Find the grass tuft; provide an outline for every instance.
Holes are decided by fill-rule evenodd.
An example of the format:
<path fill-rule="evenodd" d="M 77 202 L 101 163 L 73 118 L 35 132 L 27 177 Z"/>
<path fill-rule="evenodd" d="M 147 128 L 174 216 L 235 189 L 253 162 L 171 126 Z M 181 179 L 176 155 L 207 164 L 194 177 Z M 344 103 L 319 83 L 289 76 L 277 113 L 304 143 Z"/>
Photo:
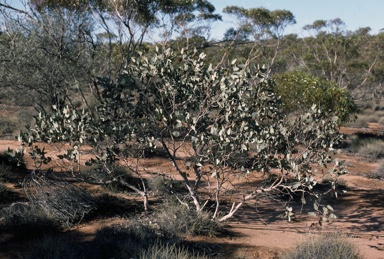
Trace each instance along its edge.
<path fill-rule="evenodd" d="M 332 233 L 330 234 L 325 234 L 318 237 L 312 237 L 297 245 L 295 249 L 284 256 L 283 259 L 314 259 L 312 258 L 321 259 L 361 259 L 363 258 L 359 253 L 354 245 L 344 236 L 340 234 Z"/>

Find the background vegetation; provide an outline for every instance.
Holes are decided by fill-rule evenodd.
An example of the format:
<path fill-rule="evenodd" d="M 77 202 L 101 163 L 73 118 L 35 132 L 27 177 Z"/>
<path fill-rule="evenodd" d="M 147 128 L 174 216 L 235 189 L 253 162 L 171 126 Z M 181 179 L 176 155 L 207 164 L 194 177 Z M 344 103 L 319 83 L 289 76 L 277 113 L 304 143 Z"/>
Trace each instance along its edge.
<path fill-rule="evenodd" d="M 314 203 L 312 214 L 318 217 L 320 223 L 336 218 L 332 207 L 320 201 L 326 194 L 339 195 L 338 176 L 345 173 L 342 163 L 333 160 L 331 154 L 341 139 L 338 128 L 352 122 L 360 108 L 371 114 L 359 114 L 357 123 L 364 127 L 370 122 L 382 123 L 384 54 L 383 34 L 371 35 L 368 27 L 349 32 L 341 19 L 319 20 L 303 27 L 312 36 L 284 35 L 285 28 L 297 22 L 290 11 L 228 6 L 222 11 L 237 18 L 239 26 L 227 30 L 221 41 L 209 41 L 210 23 L 221 18 L 210 1 L 146 0 L 110 1 L 106 0 L 84 1 L 36 0 L 26 1 L 26 9 L 17 9 L 5 0 L 0 0 L 0 19 L 4 26 L 0 33 L 0 105 L 10 113 L 0 116 L 0 134 L 9 136 L 22 129 L 18 137 L 23 144 L 22 149 L 8 151 L 7 159 L 0 164 L 0 180 L 6 182 L 16 170 L 11 162 L 27 166 L 22 182 L 25 199 L 21 199 L 1 184 L 0 196 L 18 201 L 3 208 L 0 214 L 1 228 L 15 238 L 23 238 L 25 233 L 42 240 L 38 246 L 24 253 L 30 257 L 55 257 L 62 249 L 67 251 L 69 257 L 93 257 L 92 252 L 63 242 L 57 234 L 95 216 L 128 215 L 134 217 L 124 225 L 116 225 L 100 230 L 90 245 L 99 256 L 150 258 L 160 254 L 168 258 L 203 258 L 183 241 L 182 235 L 221 235 L 224 231 L 223 222 L 232 218 L 244 204 L 261 197 L 300 197 L 300 202 L 305 205 L 308 195 Z M 350 151 L 375 161 L 383 158 L 383 141 L 351 140 Z M 162 174 L 141 167 L 141 161 L 150 156 L 162 156 L 173 162 L 172 174 Z M 265 175 L 261 183 L 236 191 L 236 179 L 245 179 L 256 172 Z M 296 252 L 304 253 L 327 249 L 338 252 L 342 242 L 319 248 L 317 243 L 299 246 Z M 317 187 L 318 177 L 315 173 L 315 169 L 332 168 L 324 175 L 327 191 Z M 164 209 L 152 209 L 151 196 L 162 197 Z M 106 187 L 101 195 L 87 192 L 86 184 Z M 290 221 L 296 217 L 293 207 L 286 205 L 284 215 Z M 142 206 L 130 203 L 128 197 L 134 194 L 142 198 Z M 237 193 L 239 198 L 227 204 L 228 193 Z M 382 165 L 372 177 L 381 179 Z M 93 157 L 85 162 L 81 158 L 85 152 Z M 351 256 L 359 257 L 346 245 Z M 57 152 L 53 156 L 47 149 Z"/>

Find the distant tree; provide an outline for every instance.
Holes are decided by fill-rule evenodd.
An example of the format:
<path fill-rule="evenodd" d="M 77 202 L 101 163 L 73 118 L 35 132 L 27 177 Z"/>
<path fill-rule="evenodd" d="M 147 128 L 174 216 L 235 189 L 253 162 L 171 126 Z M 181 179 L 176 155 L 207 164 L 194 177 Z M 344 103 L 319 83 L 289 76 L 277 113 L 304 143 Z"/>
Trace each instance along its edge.
<path fill-rule="evenodd" d="M 271 72 L 281 47 L 281 43 L 285 29 L 288 25 L 292 25 L 296 23 L 294 15 L 290 11 L 284 10 L 277 10 L 271 11 L 265 8 L 252 8 L 248 9 L 236 6 L 228 6 L 224 8 L 223 12 L 236 17 L 238 24 L 238 28 L 231 31 L 227 31 L 226 38 L 230 37 L 232 40 L 237 40 L 236 36 L 247 39 L 252 35 L 254 39 L 254 44 L 248 51 L 248 57 L 245 59 L 251 61 L 258 59 L 257 63 L 265 63 L 267 70 L 267 75 Z M 233 35 L 235 31 L 237 34 Z"/>
<path fill-rule="evenodd" d="M 0 45 L 0 75 L 2 79 L 2 87 L 6 87 L 12 92 L 17 104 L 40 104 L 42 109 L 55 105 L 62 108 L 66 102 L 72 102 L 71 94 L 82 90 L 83 87 L 90 84 L 95 74 L 94 68 L 97 45 L 93 36 L 94 27 L 89 13 L 59 10 L 51 10 L 44 12 L 33 11 L 29 13 L 17 12 L 7 8 L 1 10 L 0 15 L 6 27 L 5 33 L 1 36 Z"/>
<path fill-rule="evenodd" d="M 367 83 L 378 60 L 379 54 L 382 52 L 376 47 L 370 46 L 372 37 L 368 33 L 370 29 L 366 28 L 351 34 L 346 31 L 344 22 L 341 19 L 338 18 L 327 21 L 323 20 L 316 20 L 313 24 L 304 26 L 303 29 L 313 36 L 303 38 L 303 44 L 304 53 L 296 56 L 299 60 L 298 63 L 302 64 L 306 71 L 315 76 L 331 81 L 336 82 L 340 87 L 349 89 L 353 96 L 357 97 L 361 95 L 361 90 Z M 367 48 L 370 48 L 369 52 Z"/>

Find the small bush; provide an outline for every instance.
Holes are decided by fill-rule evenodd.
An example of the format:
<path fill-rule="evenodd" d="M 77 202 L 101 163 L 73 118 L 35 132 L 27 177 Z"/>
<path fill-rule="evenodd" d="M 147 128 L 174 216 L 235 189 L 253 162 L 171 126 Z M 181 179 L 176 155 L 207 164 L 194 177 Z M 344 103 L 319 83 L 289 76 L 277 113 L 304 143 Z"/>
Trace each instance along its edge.
<path fill-rule="evenodd" d="M 2 152 L 4 153 L 0 153 L 0 164 L 3 164 L 4 166 L 11 167 L 12 170 L 25 169 L 25 164 L 22 156 L 13 156 L 13 154 L 6 152 Z"/>
<path fill-rule="evenodd" d="M 372 172 L 368 174 L 368 177 L 373 179 L 384 180 L 384 160 L 382 160 L 379 165 L 377 169 Z"/>
<path fill-rule="evenodd" d="M 184 194 L 188 192 L 187 188 L 185 186 L 182 182 L 173 180 L 174 179 L 163 176 L 159 176 L 155 177 L 152 177 L 148 182 L 148 186 L 152 191 L 158 195 L 165 197 L 172 198 L 174 193 L 180 194 L 184 193 Z"/>
<path fill-rule="evenodd" d="M 353 244 L 345 237 L 339 234 L 326 234 L 315 238 L 311 238 L 297 245 L 295 249 L 282 258 L 289 259 L 314 259 L 312 258 L 321 259 L 358 259 L 363 258 L 359 253 Z"/>
<path fill-rule="evenodd" d="M 25 252 L 22 252 L 22 258 L 29 259 L 45 258 L 54 259 L 74 259 L 81 258 L 81 251 L 78 246 L 70 242 L 65 238 L 59 235 L 48 234 L 36 240 L 31 240 L 31 245 L 27 248 Z"/>
<path fill-rule="evenodd" d="M 8 135 L 14 133 L 17 129 L 18 131 L 19 127 L 18 125 L 14 120 L 6 118 L 0 118 L 0 135 Z"/>
<path fill-rule="evenodd" d="M 196 254 L 181 246 L 172 245 L 159 243 L 159 244 L 152 245 L 147 251 L 143 251 L 140 255 L 139 259 L 161 259 L 165 258 L 170 259 L 208 259 L 209 257 L 200 254 Z"/>
<path fill-rule="evenodd" d="M 18 197 L 17 193 L 14 192 L 5 186 L 4 184 L 0 183 L 0 203 L 10 203 L 15 201 L 19 198 Z"/>
<path fill-rule="evenodd" d="M 61 226 L 59 224 L 56 219 L 49 215 L 44 211 L 37 207 L 32 205 L 21 203 L 15 203 L 10 206 L 1 210 L 0 213 L 0 218 L 3 218 L 1 226 L 1 230 L 6 233 L 9 233 L 13 235 L 15 239 L 22 240 L 27 240 L 33 238 L 37 238 L 42 236 L 46 234 L 56 234 L 61 230 Z"/>
<path fill-rule="evenodd" d="M 376 140 L 367 140 L 358 150 L 358 155 L 365 158 L 369 159 L 370 161 L 374 161 L 384 158 L 384 141 Z"/>
<path fill-rule="evenodd" d="M 197 213 L 196 211 L 188 209 L 183 205 L 176 203 L 168 203 L 161 211 L 156 214 L 156 222 L 159 224 L 160 228 L 172 233 L 176 235 L 179 233 L 183 233 L 191 235 L 216 236 L 220 234 L 224 231 L 224 226 L 218 222 L 211 219 L 211 215 L 207 212 L 201 211 L 203 212 Z"/>
<path fill-rule="evenodd" d="M 153 226 L 144 223 L 139 220 L 132 221 L 126 224 L 116 225 L 104 228 L 98 231 L 95 238 L 90 246 L 91 246 L 89 258 L 139 258 L 140 254 L 149 249 L 153 245 L 162 240 L 163 243 L 174 243 L 173 235 L 161 231 Z"/>
<path fill-rule="evenodd" d="M 4 182 L 8 182 L 9 181 L 11 177 L 12 167 L 9 165 L 3 162 L 0 162 L 0 181 Z"/>
<path fill-rule="evenodd" d="M 43 176 L 36 176 L 32 175 L 23 182 L 27 196 L 30 201 L 48 214 L 53 216 L 63 227 L 70 227 L 74 224 L 78 223 L 95 208 L 95 205 L 92 197 L 85 191 L 74 185 L 52 181 L 47 179 Z"/>

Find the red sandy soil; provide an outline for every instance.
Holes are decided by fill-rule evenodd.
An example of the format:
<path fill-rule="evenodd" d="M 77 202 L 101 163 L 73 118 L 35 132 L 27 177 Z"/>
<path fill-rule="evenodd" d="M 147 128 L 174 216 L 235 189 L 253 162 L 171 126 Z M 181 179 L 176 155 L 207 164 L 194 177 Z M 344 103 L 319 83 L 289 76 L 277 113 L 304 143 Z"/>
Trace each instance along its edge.
<path fill-rule="evenodd" d="M 370 163 L 361 158 L 338 153 L 337 157 L 341 160 L 345 160 L 345 164 L 349 174 L 342 177 L 347 182 L 348 192 L 331 203 L 336 212 L 338 218 L 320 227 L 316 224 L 317 219 L 306 214 L 299 215 L 298 220 L 289 224 L 286 219 L 277 217 L 284 211 L 283 205 L 264 201 L 257 204 L 251 202 L 243 206 L 237 215 L 227 223 L 233 235 L 226 237 L 189 237 L 188 239 L 198 243 L 205 247 L 210 247 L 217 252 L 215 258 L 277 258 L 286 251 L 292 248 L 299 242 L 304 240 L 310 236 L 314 236 L 324 232 L 339 232 L 348 235 L 357 246 L 364 258 L 375 259 L 384 258 L 384 181 L 366 178 L 366 175 L 371 172 L 377 167 L 379 163 Z M 75 232 L 84 238 L 91 239 L 97 230 L 107 225 L 114 223 L 120 219 L 101 220 L 77 226 Z M 145 161 L 145 165 L 150 170 L 154 169 L 160 172 L 166 172 L 172 169 L 164 158 L 152 158 Z M 371 132 L 384 130 L 376 125 L 371 125 L 370 129 L 351 129 L 341 128 L 341 133 L 355 133 L 359 131 Z M 17 148 L 19 143 L 8 140 L 0 140 L 0 151 L 9 148 Z M 0 253 L 0 257 L 5 255 Z"/>

